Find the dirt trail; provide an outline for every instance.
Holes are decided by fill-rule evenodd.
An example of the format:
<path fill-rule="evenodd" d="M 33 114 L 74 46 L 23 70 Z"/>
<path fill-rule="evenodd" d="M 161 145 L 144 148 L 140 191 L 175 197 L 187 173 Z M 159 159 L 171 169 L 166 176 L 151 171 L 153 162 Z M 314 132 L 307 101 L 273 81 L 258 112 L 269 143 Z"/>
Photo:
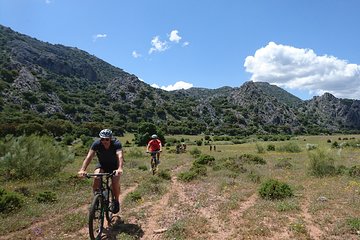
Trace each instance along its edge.
<path fill-rule="evenodd" d="M 168 229 L 160 228 L 159 225 L 159 221 L 161 217 L 163 217 L 164 212 L 164 208 L 169 205 L 169 200 L 171 196 L 177 195 L 180 202 L 185 202 L 187 198 L 186 199 L 185 193 L 184 186 L 179 183 L 176 176 L 172 176 L 171 180 L 171 184 L 169 187 L 169 191 L 159 200 L 153 204 L 148 215 L 148 221 L 141 227 L 144 232 L 143 239 L 161 239 L 161 233 L 165 232 Z M 172 175 L 176 175 L 182 167 L 177 167 L 176 169 L 172 170 Z"/>
<path fill-rule="evenodd" d="M 40 236 L 36 238 L 37 232 L 37 231 L 41 231 L 41 229 L 45 227 L 53 224 L 58 220 L 70 214 L 81 212 L 85 214 L 88 212 L 89 205 L 88 203 L 79 207 L 71 209 L 66 212 L 65 213 L 56 215 L 49 219 L 42 221 L 37 222 L 26 228 L 18 231 L 13 232 L 5 236 L 0 236 L 0 240 L 8 240 L 17 239 L 16 235 L 17 236 L 22 236 L 26 235 L 31 236 L 35 236 L 28 239 L 40 239 L 44 238 Z M 121 195 L 120 200 L 123 201 L 124 197 L 130 192 L 134 190 L 137 186 L 138 185 L 135 185 L 123 191 Z M 79 231 L 79 234 L 85 238 L 83 239 L 87 239 L 87 227 L 85 227 Z M 69 237 L 69 239 L 71 239 L 73 235 L 72 234 L 68 234 L 64 237 Z M 74 237 L 79 235 L 78 234 L 77 233 Z"/>
<path fill-rule="evenodd" d="M 78 231 L 78 233 L 74 235 L 68 235 L 69 239 L 72 239 L 73 236 L 75 240 L 79 236 L 83 237 L 80 239 L 87 239 L 88 237 L 88 226 L 86 226 L 84 227 Z M 124 190 L 122 190 L 120 197 L 120 202 L 123 202 L 125 198 L 128 194 L 136 189 L 138 185 L 134 185 Z M 119 214 L 115 214 L 114 217 L 115 219 L 120 217 L 119 216 L 120 212 Z M 88 207 L 90 205 L 87 205 L 87 209 Z"/>
<path fill-rule="evenodd" d="M 310 203 L 310 199 L 306 198 L 306 199 L 302 207 L 302 212 L 301 214 L 303 217 L 311 239 L 321 239 L 322 236 L 324 236 L 324 232 L 316 226 L 316 224 L 310 212 L 309 211 Z"/>

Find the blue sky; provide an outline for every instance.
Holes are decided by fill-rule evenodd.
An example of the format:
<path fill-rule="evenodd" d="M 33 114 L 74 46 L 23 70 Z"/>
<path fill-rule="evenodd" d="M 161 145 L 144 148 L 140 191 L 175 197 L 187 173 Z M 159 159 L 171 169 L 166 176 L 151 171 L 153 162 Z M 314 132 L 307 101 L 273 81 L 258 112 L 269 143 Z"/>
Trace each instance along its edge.
<path fill-rule="evenodd" d="M 137 76 L 148 84 L 168 90 L 191 87 L 218 88 L 224 86 L 238 87 L 248 80 L 268 82 L 279 86 L 303 99 L 309 99 L 314 96 L 329 92 L 340 98 L 360 99 L 360 15 L 360 1 L 356 0 L 211 0 L 105 0 L 0 0 L 0 23 L 19 32 L 53 44 L 61 44 L 82 49 L 124 70 Z"/>

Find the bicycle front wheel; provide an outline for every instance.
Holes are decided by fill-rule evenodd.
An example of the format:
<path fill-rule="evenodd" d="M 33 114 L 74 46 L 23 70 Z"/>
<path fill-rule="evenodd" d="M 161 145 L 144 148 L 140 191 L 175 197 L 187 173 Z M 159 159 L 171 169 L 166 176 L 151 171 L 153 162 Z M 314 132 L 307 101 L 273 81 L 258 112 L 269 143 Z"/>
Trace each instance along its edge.
<path fill-rule="evenodd" d="M 151 159 L 151 164 L 152 174 L 155 175 L 157 166 L 156 163 L 156 159 L 154 158 Z"/>
<path fill-rule="evenodd" d="M 108 201 L 107 208 L 105 212 L 105 215 L 109 225 L 111 225 L 113 216 L 113 213 L 110 211 L 113 209 L 110 209 L 111 207 L 114 203 L 114 201 L 116 201 L 112 191 L 111 188 L 108 193 L 110 195 L 106 196 L 108 197 Z"/>
<path fill-rule="evenodd" d="M 101 235 L 103 230 L 104 218 L 104 207 L 101 194 L 96 194 L 98 195 L 95 195 L 89 211 L 89 231 L 90 239 L 92 240 L 96 240 L 101 239 Z"/>

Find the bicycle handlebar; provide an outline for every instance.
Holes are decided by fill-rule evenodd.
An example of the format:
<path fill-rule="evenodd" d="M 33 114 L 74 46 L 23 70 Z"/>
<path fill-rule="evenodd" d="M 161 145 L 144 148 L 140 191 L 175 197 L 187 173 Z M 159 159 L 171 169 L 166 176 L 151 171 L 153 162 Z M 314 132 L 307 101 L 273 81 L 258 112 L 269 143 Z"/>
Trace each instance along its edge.
<path fill-rule="evenodd" d="M 107 177 L 111 177 L 115 175 L 115 171 L 111 172 L 113 173 L 87 173 L 84 175 L 88 178 L 95 177 L 103 177 L 103 176 Z"/>
<path fill-rule="evenodd" d="M 162 151 L 159 150 L 155 150 L 157 151 L 146 151 L 146 153 L 157 153 Z"/>

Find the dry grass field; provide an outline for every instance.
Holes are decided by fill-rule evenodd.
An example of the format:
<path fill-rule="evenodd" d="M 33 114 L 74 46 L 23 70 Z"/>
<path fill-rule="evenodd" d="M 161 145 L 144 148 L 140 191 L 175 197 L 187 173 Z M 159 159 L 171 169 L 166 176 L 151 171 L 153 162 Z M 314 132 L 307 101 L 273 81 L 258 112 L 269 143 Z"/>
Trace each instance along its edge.
<path fill-rule="evenodd" d="M 186 153 L 175 154 L 175 146 L 165 147 L 161 156 L 158 174 L 153 177 L 149 169 L 149 156 L 145 154 L 145 148 L 125 147 L 125 166 L 122 178 L 122 209 L 104 235 L 104 239 L 327 239 L 360 239 L 360 175 L 349 175 L 349 169 L 354 166 L 360 166 L 360 147 L 343 143 L 358 140 L 360 136 L 339 136 L 309 136 L 299 137 L 286 141 L 251 141 L 241 144 L 231 144 L 227 142 L 209 142 L 212 146 L 216 145 L 216 151 L 208 145 L 198 146 L 192 143 L 204 136 L 171 136 L 171 138 L 184 139 L 188 142 Z M 87 226 L 87 212 L 91 199 L 90 180 L 79 180 L 75 176 L 84 157 L 79 156 L 74 163 L 70 164 L 58 178 L 33 182 L 7 182 L 5 188 L 10 190 L 27 189 L 26 206 L 19 211 L 8 215 L 0 215 L 0 239 L 88 239 Z M 274 200 L 261 198 L 259 191 L 263 183 L 270 179 L 275 179 L 290 186 L 293 194 L 289 197 Z M 317 177 L 312 171 L 312 159 L 329 159 L 333 160 L 334 172 Z M 53 191 L 56 195 L 56 201 L 38 204 L 31 196 L 40 191 Z M 211 161 L 200 166 L 193 164 L 202 156 L 213 157 Z M 243 154 L 265 160 L 265 164 L 244 160 Z M 120 141 L 132 143 L 132 136 L 124 136 Z M 314 144 L 313 150 L 308 150 L 310 144 Z"/>

